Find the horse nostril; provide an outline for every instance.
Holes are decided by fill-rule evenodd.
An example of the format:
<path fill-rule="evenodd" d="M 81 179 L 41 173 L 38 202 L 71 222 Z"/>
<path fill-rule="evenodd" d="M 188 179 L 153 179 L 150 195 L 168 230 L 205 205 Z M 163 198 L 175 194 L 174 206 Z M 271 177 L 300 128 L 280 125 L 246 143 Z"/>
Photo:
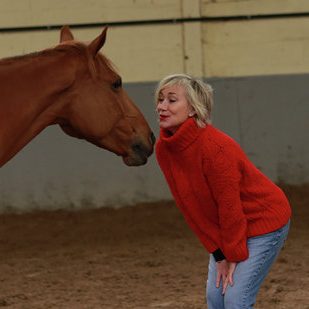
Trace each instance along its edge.
<path fill-rule="evenodd" d="M 152 151 L 152 149 L 150 149 L 145 145 L 142 143 L 136 143 L 132 145 L 132 149 L 134 152 L 136 154 L 141 157 L 149 157 L 151 155 Z"/>
<path fill-rule="evenodd" d="M 144 156 L 145 155 L 144 146 L 143 148 L 142 144 L 137 143 L 133 145 L 132 148 L 135 153 L 141 156 Z"/>
<path fill-rule="evenodd" d="M 155 136 L 153 132 L 151 132 L 150 137 L 150 138 L 152 145 L 154 145 L 156 140 Z"/>

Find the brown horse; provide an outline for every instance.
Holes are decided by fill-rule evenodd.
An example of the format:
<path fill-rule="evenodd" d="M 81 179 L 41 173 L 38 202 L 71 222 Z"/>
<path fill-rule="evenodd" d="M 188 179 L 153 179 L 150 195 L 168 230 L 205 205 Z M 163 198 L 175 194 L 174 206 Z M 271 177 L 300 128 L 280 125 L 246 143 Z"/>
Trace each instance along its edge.
<path fill-rule="evenodd" d="M 4 165 L 10 159 L 47 126 L 55 124 L 59 124 L 63 131 L 71 136 L 84 139 L 100 147 L 108 150 L 122 157 L 125 164 L 138 166 L 146 163 L 148 157 L 153 153 L 154 136 L 140 111 L 129 98 L 122 86 L 121 77 L 116 73 L 108 59 L 98 52 L 105 43 L 107 28 L 88 45 L 74 40 L 72 33 L 68 27 L 62 27 L 60 38 L 60 44 L 53 48 L 27 55 L 0 60 L 0 166 Z"/>

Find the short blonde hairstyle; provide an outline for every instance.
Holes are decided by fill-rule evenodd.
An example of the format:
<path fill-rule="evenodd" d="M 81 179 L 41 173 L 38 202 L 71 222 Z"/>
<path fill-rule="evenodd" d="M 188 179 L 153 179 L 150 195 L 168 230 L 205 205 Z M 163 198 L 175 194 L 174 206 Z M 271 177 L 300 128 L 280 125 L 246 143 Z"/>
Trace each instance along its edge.
<path fill-rule="evenodd" d="M 201 80 L 195 78 L 185 74 L 174 74 L 166 77 L 161 80 L 158 85 L 155 92 L 155 102 L 158 102 L 159 95 L 161 91 L 165 88 L 170 86 L 179 85 L 183 87 L 185 91 L 187 100 L 192 107 L 195 112 L 194 117 L 199 127 L 204 127 L 206 124 L 211 122 L 210 116 L 211 114 L 213 103 L 213 89 L 209 84 L 205 83 Z"/>

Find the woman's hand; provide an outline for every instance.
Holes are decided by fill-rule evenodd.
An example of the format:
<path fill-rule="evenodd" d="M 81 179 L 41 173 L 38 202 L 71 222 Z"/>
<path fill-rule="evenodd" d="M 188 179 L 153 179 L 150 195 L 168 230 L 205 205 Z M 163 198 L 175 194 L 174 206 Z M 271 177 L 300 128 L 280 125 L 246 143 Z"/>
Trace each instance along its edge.
<path fill-rule="evenodd" d="M 225 294 L 226 290 L 228 286 L 228 285 L 233 286 L 234 282 L 233 281 L 233 274 L 235 270 L 237 263 L 232 262 L 228 262 L 228 270 L 227 275 L 224 282 L 223 283 L 223 289 L 222 294 Z"/>
<path fill-rule="evenodd" d="M 221 280 L 223 285 L 222 294 L 225 294 L 228 285 L 232 286 L 234 284 L 233 279 L 233 274 L 235 270 L 237 263 L 231 262 L 226 261 L 228 260 L 223 260 L 221 261 L 216 263 L 217 273 L 216 283 L 216 287 L 219 288 Z"/>
<path fill-rule="evenodd" d="M 221 280 L 222 280 L 222 284 L 223 286 L 225 282 L 228 274 L 228 264 L 227 260 L 224 259 L 224 260 L 217 262 L 216 263 L 217 274 L 216 281 L 216 288 L 219 288 Z"/>

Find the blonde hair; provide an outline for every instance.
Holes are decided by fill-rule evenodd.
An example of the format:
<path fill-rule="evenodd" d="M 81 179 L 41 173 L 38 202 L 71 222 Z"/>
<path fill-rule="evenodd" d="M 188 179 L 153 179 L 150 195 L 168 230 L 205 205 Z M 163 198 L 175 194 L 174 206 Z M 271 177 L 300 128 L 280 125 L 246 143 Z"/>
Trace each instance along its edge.
<path fill-rule="evenodd" d="M 155 92 L 155 102 L 158 102 L 159 95 L 162 89 L 169 86 L 179 85 L 183 87 L 185 91 L 187 100 L 192 107 L 195 113 L 194 117 L 196 122 L 199 127 L 204 127 L 206 124 L 211 122 L 210 116 L 213 104 L 213 89 L 209 84 L 205 83 L 201 80 L 197 79 L 185 74 L 174 74 L 166 77 L 161 80 L 158 85 Z"/>

